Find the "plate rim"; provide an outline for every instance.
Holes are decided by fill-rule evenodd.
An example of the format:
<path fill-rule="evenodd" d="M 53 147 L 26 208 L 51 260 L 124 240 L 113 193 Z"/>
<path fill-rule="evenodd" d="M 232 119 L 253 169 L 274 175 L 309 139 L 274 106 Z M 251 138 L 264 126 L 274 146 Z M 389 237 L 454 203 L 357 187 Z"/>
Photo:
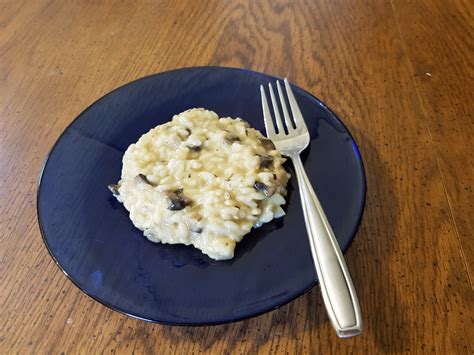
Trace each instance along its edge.
<path fill-rule="evenodd" d="M 146 75 L 128 82 L 119 86 L 103 95 L 94 101 L 83 110 L 64 128 L 51 147 L 45 157 L 43 161 L 37 183 L 36 204 L 36 210 L 37 220 L 43 243 L 54 262 L 63 274 L 82 292 L 93 300 L 114 311 L 129 317 L 151 323 L 176 326 L 209 326 L 232 323 L 253 318 L 272 311 L 284 306 L 309 292 L 315 285 L 319 283 L 317 279 L 312 282 L 302 291 L 297 293 L 275 306 L 270 306 L 264 307 L 260 312 L 251 312 L 242 316 L 212 321 L 180 322 L 165 321 L 148 318 L 142 315 L 132 314 L 112 304 L 107 301 L 93 295 L 82 287 L 68 274 L 55 257 L 47 240 L 41 220 L 41 214 L 39 206 L 41 191 L 41 182 L 51 154 L 72 125 L 77 121 L 93 106 L 104 99 L 125 87 L 149 78 L 180 71 L 200 69 L 203 70 L 215 69 L 220 70 L 227 70 L 239 72 L 245 72 L 262 75 L 278 80 L 283 81 L 282 78 L 262 72 L 245 68 L 218 66 L 191 66 L 189 67 L 182 67 Z M 360 153 L 359 146 L 350 131 L 345 124 L 325 103 L 310 92 L 290 81 L 290 85 L 298 91 L 298 93 L 308 96 L 331 114 L 333 119 L 343 126 L 345 130 L 354 143 L 362 176 L 362 188 L 363 192 L 361 208 L 358 212 L 357 220 L 350 237 L 345 245 L 340 246 L 342 253 L 345 254 L 357 235 L 365 211 L 367 190 L 367 179 L 364 162 Z"/>

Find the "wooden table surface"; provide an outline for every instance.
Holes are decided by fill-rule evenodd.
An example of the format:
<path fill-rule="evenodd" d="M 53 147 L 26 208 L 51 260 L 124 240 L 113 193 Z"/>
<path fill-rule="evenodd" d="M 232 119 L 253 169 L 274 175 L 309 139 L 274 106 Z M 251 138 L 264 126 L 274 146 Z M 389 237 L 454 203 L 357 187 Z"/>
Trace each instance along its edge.
<path fill-rule="evenodd" d="M 474 181 L 472 136 L 474 132 L 473 29 L 474 2 L 467 0 L 403 0 L 381 1 L 347 0 L 265 1 L 131 1 L 87 1 L 0 1 L 0 322 L 0 353 L 97 353 L 102 352 L 175 354 L 198 353 L 389 353 L 409 352 L 450 354 L 474 353 L 473 300 L 474 230 Z M 64 129 L 84 108 L 109 91 L 136 78 L 175 68 L 208 65 L 242 67 L 290 78 L 293 82 L 320 97 L 344 120 L 360 146 L 367 173 L 368 190 L 366 209 L 359 233 L 345 256 L 359 294 L 366 329 L 362 336 L 339 340 L 328 322 L 318 287 L 278 310 L 235 324 L 207 327 L 175 327 L 141 322 L 107 309 L 78 290 L 55 265 L 42 242 L 36 218 L 37 179 L 46 154 Z"/>

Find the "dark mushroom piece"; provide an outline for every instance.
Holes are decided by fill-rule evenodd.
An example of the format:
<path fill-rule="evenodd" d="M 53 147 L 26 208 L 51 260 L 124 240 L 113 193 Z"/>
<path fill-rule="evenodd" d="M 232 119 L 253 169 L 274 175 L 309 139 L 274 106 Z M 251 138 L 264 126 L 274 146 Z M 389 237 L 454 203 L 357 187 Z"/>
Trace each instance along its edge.
<path fill-rule="evenodd" d="M 168 205 L 167 208 L 172 211 L 176 211 L 184 209 L 188 204 L 189 206 L 189 200 L 185 198 L 182 194 L 183 193 L 183 189 L 177 189 L 173 191 L 169 191 L 165 192 L 168 201 Z"/>
<path fill-rule="evenodd" d="M 259 139 L 263 147 L 268 151 L 272 150 L 276 150 L 276 148 L 274 144 L 271 140 L 265 138 L 261 138 Z"/>
<path fill-rule="evenodd" d="M 183 199 L 179 197 L 177 198 L 170 198 L 169 200 L 168 207 L 166 207 L 170 210 L 175 211 L 184 209 L 186 206 L 186 201 Z"/>
<path fill-rule="evenodd" d="M 274 160 L 273 157 L 269 156 L 264 156 L 258 155 L 260 159 L 260 168 L 264 169 L 265 168 L 269 168 Z"/>
<path fill-rule="evenodd" d="M 108 189 L 111 191 L 114 196 L 120 196 L 119 187 L 120 189 L 120 184 L 110 184 L 109 186 L 108 184 Z"/>
<path fill-rule="evenodd" d="M 140 174 L 137 175 L 138 180 L 149 185 L 154 187 L 158 186 L 154 183 L 150 182 L 146 175 L 140 173 Z"/>
<path fill-rule="evenodd" d="M 187 147 L 193 152 L 198 152 L 202 149 L 201 146 L 192 146 L 188 145 Z"/>
<path fill-rule="evenodd" d="M 253 186 L 257 191 L 262 192 L 263 192 L 266 197 L 270 197 L 271 196 L 275 193 L 276 189 L 274 186 L 269 186 L 261 182 L 257 181 L 256 181 Z"/>

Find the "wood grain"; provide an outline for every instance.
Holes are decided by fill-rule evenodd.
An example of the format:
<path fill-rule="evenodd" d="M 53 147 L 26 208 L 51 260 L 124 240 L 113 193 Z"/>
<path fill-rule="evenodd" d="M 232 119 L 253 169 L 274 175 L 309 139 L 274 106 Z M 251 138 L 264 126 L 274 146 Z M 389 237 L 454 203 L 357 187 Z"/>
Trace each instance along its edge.
<path fill-rule="evenodd" d="M 463 211 L 472 211 L 474 198 L 474 155 L 471 149 L 465 149 L 472 140 L 474 132 L 474 53 L 474 10 L 468 1 L 463 0 L 450 2 L 449 6 L 440 2 L 420 1 L 399 2 L 394 9 L 402 39 L 404 42 L 426 125 L 430 133 L 431 139 L 450 208 L 450 217 L 454 221 L 456 235 L 462 246 L 462 259 L 472 276 L 474 269 L 474 245 L 473 241 L 474 219 Z M 474 281 L 471 277 L 470 284 L 474 288 Z M 445 32 L 448 25 L 450 30 Z"/>
<path fill-rule="evenodd" d="M 465 353 L 473 353 L 473 298 L 472 187 L 472 88 L 473 6 L 469 1 L 444 2 L 440 0 L 375 2 L 361 0 L 275 1 L 108 1 L 95 2 L 25 1 L 1 1 L 0 5 L 0 196 L 0 353 L 256 353 Z M 250 320 L 214 327 L 173 327 L 141 322 L 111 311 L 84 295 L 59 271 L 43 246 L 36 220 L 35 199 L 37 179 L 43 159 L 61 132 L 82 109 L 113 88 L 140 77 L 169 69 L 200 65 L 238 66 L 284 76 L 320 97 L 343 119 L 359 143 L 367 172 L 368 188 L 367 205 L 361 228 L 346 257 L 358 290 L 367 330 L 361 337 L 338 340 L 328 322 L 317 287 L 283 308 Z"/>

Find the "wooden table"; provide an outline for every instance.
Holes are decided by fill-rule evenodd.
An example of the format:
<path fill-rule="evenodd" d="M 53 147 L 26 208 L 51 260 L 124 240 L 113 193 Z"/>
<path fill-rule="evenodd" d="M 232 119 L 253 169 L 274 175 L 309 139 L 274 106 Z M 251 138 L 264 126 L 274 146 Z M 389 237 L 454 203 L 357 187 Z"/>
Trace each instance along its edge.
<path fill-rule="evenodd" d="M 282 1 L 73 1 L 1 1 L 0 6 L 0 283 L 0 353 L 94 353 L 98 352 L 143 353 L 367 353 L 403 352 L 472 353 L 474 349 L 473 315 L 474 225 L 474 181 L 472 136 L 474 132 L 473 63 L 473 1 L 413 0 L 372 1 L 354 0 Z M 287 77 L 322 99 L 342 118 L 359 143 L 366 168 L 368 184 L 367 206 L 359 233 L 345 257 L 358 290 L 366 326 L 363 336 L 342 340 L 337 338 L 327 319 L 318 287 L 280 309 L 252 319 L 228 325 L 205 327 L 173 327 L 141 322 L 107 309 L 78 290 L 57 268 L 42 242 L 36 218 L 37 181 L 44 157 L 63 130 L 84 108 L 109 91 L 136 78 L 179 67 L 206 65 L 242 67 Z"/>

